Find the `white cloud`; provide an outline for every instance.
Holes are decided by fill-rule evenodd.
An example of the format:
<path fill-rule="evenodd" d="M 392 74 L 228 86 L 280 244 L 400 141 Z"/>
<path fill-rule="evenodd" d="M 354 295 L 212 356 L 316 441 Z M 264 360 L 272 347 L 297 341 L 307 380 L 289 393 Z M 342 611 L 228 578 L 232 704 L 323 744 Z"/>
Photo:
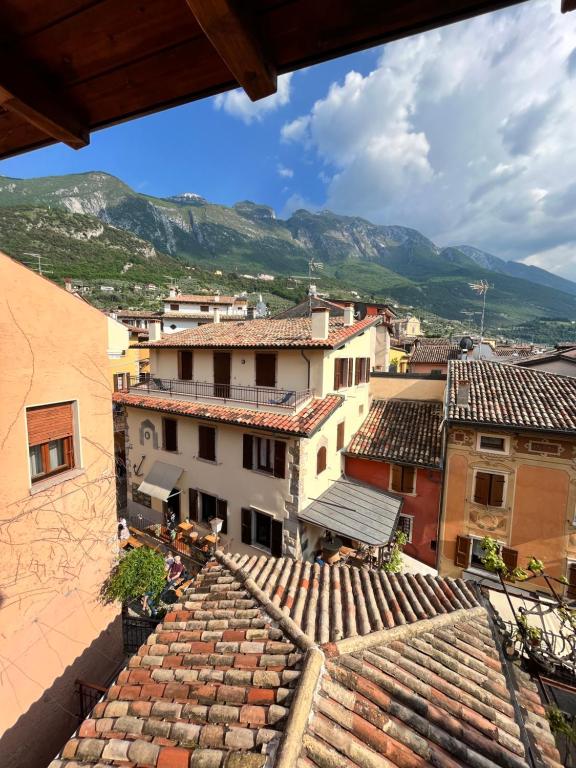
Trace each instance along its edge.
<path fill-rule="evenodd" d="M 286 167 L 281 164 L 277 164 L 277 172 L 280 177 L 285 178 L 293 178 L 294 174 L 293 169 Z"/>
<path fill-rule="evenodd" d="M 243 120 L 246 124 L 262 120 L 265 115 L 289 104 L 291 93 L 291 84 L 292 72 L 278 77 L 276 93 L 268 97 L 252 102 L 243 89 L 238 89 L 216 96 L 214 103 L 216 109 L 222 109 L 229 114 Z"/>
<path fill-rule="evenodd" d="M 567 254 L 576 252 L 576 107 L 574 92 L 576 69 L 576 31 L 570 18 L 559 13 L 557 0 L 536 0 L 530 3 L 386 45 L 374 70 L 366 75 L 351 71 L 314 104 L 310 112 L 284 125 L 281 132 L 282 141 L 302 144 L 320 160 L 326 193 L 321 205 L 342 213 L 359 214 L 380 223 L 414 226 L 442 245 L 457 242 L 472 244 L 506 258 L 524 258 L 576 279 L 576 257 L 569 259 Z"/>

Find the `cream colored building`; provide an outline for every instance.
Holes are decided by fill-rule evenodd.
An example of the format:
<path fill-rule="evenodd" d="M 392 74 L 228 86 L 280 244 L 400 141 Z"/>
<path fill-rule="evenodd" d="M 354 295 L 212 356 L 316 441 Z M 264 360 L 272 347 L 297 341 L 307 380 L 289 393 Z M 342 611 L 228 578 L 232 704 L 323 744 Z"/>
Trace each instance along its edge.
<path fill-rule="evenodd" d="M 178 292 L 176 288 L 171 288 L 168 297 L 163 299 L 162 328 L 165 333 L 173 333 L 194 328 L 205 323 L 212 322 L 217 318 L 223 320 L 241 320 L 246 318 L 248 313 L 248 303 L 246 298 L 216 294 L 210 295 L 185 295 Z"/>
<path fill-rule="evenodd" d="M 325 309 L 314 312 L 312 318 L 215 323 L 178 334 L 161 336 L 159 328 L 152 326 L 149 343 L 151 372 L 149 383 L 115 395 L 115 401 L 125 405 L 128 429 L 129 515 L 159 521 L 169 507 L 181 521 L 190 518 L 202 531 L 208 529 L 208 520 L 216 515 L 225 519 L 224 544 L 232 550 L 254 554 L 262 550 L 278 554 L 309 555 L 325 530 L 301 521 L 298 514 L 342 476 L 342 450 L 365 418 L 369 407 L 369 378 L 374 358 L 376 317 L 355 322 L 351 307 L 342 318 L 331 318 Z"/>

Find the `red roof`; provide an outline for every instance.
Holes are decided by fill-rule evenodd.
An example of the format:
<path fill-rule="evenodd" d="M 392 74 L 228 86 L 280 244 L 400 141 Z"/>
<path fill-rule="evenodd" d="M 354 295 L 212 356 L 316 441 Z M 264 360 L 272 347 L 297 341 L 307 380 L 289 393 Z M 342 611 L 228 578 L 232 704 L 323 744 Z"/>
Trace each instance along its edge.
<path fill-rule="evenodd" d="M 307 317 L 288 319 L 264 319 L 222 323 L 213 323 L 171 334 L 156 342 L 148 342 L 141 346 L 151 347 L 202 348 L 310 348 L 333 349 L 369 328 L 381 322 L 381 317 L 368 317 L 345 327 L 343 318 L 335 317 L 329 319 L 329 331 L 327 339 L 313 339 L 311 335 L 311 318 Z"/>
<path fill-rule="evenodd" d="M 245 408 L 168 399 L 123 392 L 116 392 L 113 396 L 114 401 L 128 406 L 158 411 L 236 425 L 268 430 L 303 437 L 311 437 L 319 428 L 343 403 L 343 398 L 338 395 L 330 395 L 324 398 L 314 398 L 296 414 L 275 413 L 267 411 L 252 410 Z"/>

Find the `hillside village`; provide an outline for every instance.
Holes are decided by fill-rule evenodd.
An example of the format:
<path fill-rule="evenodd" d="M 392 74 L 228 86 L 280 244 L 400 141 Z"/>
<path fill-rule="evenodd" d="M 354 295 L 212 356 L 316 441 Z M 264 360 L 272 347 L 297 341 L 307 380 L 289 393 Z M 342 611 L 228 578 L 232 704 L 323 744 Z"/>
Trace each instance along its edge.
<path fill-rule="evenodd" d="M 300 208 L 281 220 L 269 206 L 244 201 L 225 207 L 190 192 L 163 198 L 144 195 L 108 173 L 92 172 L 22 179 L 0 176 L 0 291 L 3 364 L 0 374 L 0 768 L 569 768 L 576 765 L 576 284 L 541 268 L 503 259 L 468 245 L 438 246 L 415 229 Z M 279 81 L 294 71 L 495 10 L 494 3 L 454 0 L 449 9 L 420 1 L 395 7 L 321 0 L 245 3 L 166 0 L 42 4 L 13 0 L 2 13 L 6 51 L 0 82 L 0 160 L 60 142 L 80 151 L 97 130 L 214 95 L 247 96 L 251 104 L 282 94 Z M 576 11 L 575 0 L 561 0 L 561 13 Z"/>

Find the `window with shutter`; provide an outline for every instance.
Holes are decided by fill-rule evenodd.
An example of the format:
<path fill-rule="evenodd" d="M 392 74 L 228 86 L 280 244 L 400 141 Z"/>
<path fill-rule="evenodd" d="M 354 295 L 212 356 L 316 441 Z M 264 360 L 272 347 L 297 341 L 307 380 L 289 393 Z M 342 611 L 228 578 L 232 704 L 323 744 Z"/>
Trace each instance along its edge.
<path fill-rule="evenodd" d="M 169 418 L 163 418 L 162 422 L 163 426 L 163 449 L 167 451 L 176 452 L 178 449 L 177 434 L 177 420 Z"/>
<path fill-rule="evenodd" d="M 402 466 L 393 464 L 389 466 L 391 466 L 391 483 L 390 488 L 394 491 L 400 493 L 402 492 Z"/>
<path fill-rule="evenodd" d="M 337 426 L 337 441 L 336 450 L 340 450 L 344 447 L 345 441 L 345 421 L 341 421 Z"/>
<path fill-rule="evenodd" d="M 405 493 L 414 493 L 415 467 L 403 466 L 402 469 L 402 491 Z"/>
<path fill-rule="evenodd" d="M 488 472 L 478 471 L 475 476 L 474 493 L 473 498 L 475 503 L 481 504 L 489 506 L 502 507 L 504 503 L 505 476 L 501 474 L 497 474 Z"/>
<path fill-rule="evenodd" d="M 316 474 L 318 475 L 325 471 L 326 467 L 327 455 L 327 451 L 325 446 L 321 446 L 317 452 L 317 459 Z"/>
<path fill-rule="evenodd" d="M 491 480 L 489 502 L 490 505 L 499 507 L 503 505 L 504 495 L 504 485 L 505 479 L 503 475 L 491 475 Z"/>
<path fill-rule="evenodd" d="M 347 369 L 347 387 L 351 387 L 353 383 L 354 358 L 348 358 Z"/>
<path fill-rule="evenodd" d="M 413 493 L 415 486 L 415 475 L 416 471 L 414 467 L 398 465 L 391 465 L 391 480 L 390 489 L 395 492 L 400 493 Z"/>
<path fill-rule="evenodd" d="M 198 521 L 198 490 L 190 488 L 189 491 L 189 519 L 193 521 Z"/>
<path fill-rule="evenodd" d="M 339 390 L 342 385 L 342 358 L 338 358 L 334 360 L 334 389 Z"/>
<path fill-rule="evenodd" d="M 68 470 L 74 467 L 74 437 L 73 406 L 71 402 L 61 404 L 31 408 L 26 411 L 27 420 L 29 451 L 29 463 L 32 482 L 36 482 L 45 478 Z"/>
<path fill-rule="evenodd" d="M 269 387 L 276 387 L 276 355 L 271 353 L 256 353 L 256 386 Z"/>
<path fill-rule="evenodd" d="M 476 503 L 488 505 L 489 493 L 490 477 L 489 473 L 481 472 L 477 472 L 475 478 L 474 501 Z"/>
<path fill-rule="evenodd" d="M 363 358 L 356 358 L 355 363 L 355 384 L 357 385 L 362 382 L 363 364 Z"/>
<path fill-rule="evenodd" d="M 252 545 L 252 510 L 248 508 L 241 508 L 241 540 L 243 544 Z"/>
<path fill-rule="evenodd" d="M 199 457 L 206 460 L 212 461 L 216 460 L 215 446 L 216 430 L 215 428 L 203 425 L 199 425 L 198 431 L 199 437 Z"/>
<path fill-rule="evenodd" d="M 282 441 L 274 441 L 274 476 L 278 478 L 285 478 L 286 474 L 286 470 L 285 466 L 286 462 L 286 444 Z"/>
<path fill-rule="evenodd" d="M 509 572 L 514 571 L 518 564 L 518 551 L 516 550 L 505 547 L 502 547 L 501 552 L 501 556 L 504 563 Z"/>
<path fill-rule="evenodd" d="M 228 519 L 227 502 L 226 500 L 218 499 L 217 502 L 217 517 L 223 520 L 221 533 L 227 534 L 228 530 Z"/>
<path fill-rule="evenodd" d="M 253 436 L 249 434 L 243 434 L 243 467 L 247 469 L 253 469 Z"/>
<path fill-rule="evenodd" d="M 462 568 L 469 568 L 470 560 L 472 545 L 472 540 L 466 536 L 457 536 L 455 556 L 455 565 Z"/>

